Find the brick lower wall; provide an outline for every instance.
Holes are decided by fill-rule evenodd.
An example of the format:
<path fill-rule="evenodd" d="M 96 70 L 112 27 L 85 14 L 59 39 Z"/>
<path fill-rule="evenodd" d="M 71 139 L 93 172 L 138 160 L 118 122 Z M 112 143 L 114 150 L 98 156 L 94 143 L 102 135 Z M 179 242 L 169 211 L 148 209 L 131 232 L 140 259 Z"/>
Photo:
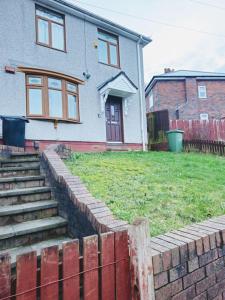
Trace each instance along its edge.
<path fill-rule="evenodd" d="M 138 150 L 142 150 L 142 144 L 136 143 L 129 143 L 113 144 L 109 144 L 105 142 L 92 142 L 72 141 L 61 141 L 57 143 L 63 144 L 70 147 L 71 150 L 79 152 L 103 152 L 108 150 L 123 151 Z M 46 149 L 51 145 L 55 145 L 58 141 L 42 140 L 37 141 L 40 151 L 44 151 Z M 26 140 L 25 147 L 27 148 L 25 148 L 27 152 L 33 152 L 34 150 L 34 140 Z M 0 145 L 2 142 L 2 140 L 0 140 Z"/>
<path fill-rule="evenodd" d="M 151 243 L 153 259 L 154 282 L 155 290 L 155 296 L 156 300 L 181 300 L 188 299 L 201 300 L 205 299 L 210 300 L 220 300 L 225 299 L 225 216 L 214 218 L 199 224 L 194 224 L 185 228 L 168 233 L 151 239 Z"/>

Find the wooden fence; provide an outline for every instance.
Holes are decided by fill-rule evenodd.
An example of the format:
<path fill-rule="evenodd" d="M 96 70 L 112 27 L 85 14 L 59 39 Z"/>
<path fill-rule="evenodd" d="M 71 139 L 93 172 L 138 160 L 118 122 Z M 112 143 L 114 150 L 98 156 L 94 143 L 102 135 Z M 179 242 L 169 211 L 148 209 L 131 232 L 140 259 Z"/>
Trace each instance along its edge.
<path fill-rule="evenodd" d="M 225 142 L 216 141 L 202 140 L 190 140 L 192 141 L 185 140 L 184 143 L 184 150 L 187 151 L 197 151 L 206 153 L 210 153 L 219 155 L 224 156 L 225 154 Z"/>
<path fill-rule="evenodd" d="M 79 244 L 78 240 L 63 244 L 62 250 L 60 252 L 58 246 L 43 249 L 39 259 L 36 252 L 31 252 L 17 257 L 15 271 L 11 267 L 11 260 L 8 254 L 0 256 L 0 299 L 33 300 L 37 299 L 46 300 L 54 300 L 58 299 L 69 300 L 77 300 L 81 299 L 86 300 L 130 300 L 131 298 L 128 235 L 127 230 L 114 233 L 106 233 L 99 236 L 96 235 L 84 238 L 82 245 L 82 255 L 80 255 Z"/>
<path fill-rule="evenodd" d="M 184 139 L 187 140 L 201 140 L 220 141 L 225 141 L 225 120 L 211 120 L 207 121 L 193 120 L 170 120 L 170 129 L 179 129 L 184 130 Z"/>

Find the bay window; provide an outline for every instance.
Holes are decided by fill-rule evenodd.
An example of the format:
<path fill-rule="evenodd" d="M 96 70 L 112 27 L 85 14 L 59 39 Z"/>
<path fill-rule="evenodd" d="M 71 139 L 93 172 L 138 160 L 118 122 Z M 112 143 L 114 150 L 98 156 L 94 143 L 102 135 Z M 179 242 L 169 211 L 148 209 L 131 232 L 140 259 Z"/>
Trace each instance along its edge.
<path fill-rule="evenodd" d="M 78 83 L 70 81 L 66 78 L 62 78 L 45 75 L 39 75 L 27 74 L 26 77 L 27 101 L 27 113 L 28 117 L 44 119 L 62 120 L 67 121 L 75 122 L 79 122 L 79 100 Z"/>

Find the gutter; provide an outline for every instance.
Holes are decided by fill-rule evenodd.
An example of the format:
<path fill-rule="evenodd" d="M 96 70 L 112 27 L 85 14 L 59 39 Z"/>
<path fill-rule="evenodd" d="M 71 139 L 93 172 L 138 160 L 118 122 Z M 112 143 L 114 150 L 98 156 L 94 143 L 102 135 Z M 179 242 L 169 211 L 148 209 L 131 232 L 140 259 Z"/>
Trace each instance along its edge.
<path fill-rule="evenodd" d="M 73 4 L 71 4 L 63 0 L 35 0 L 36 3 L 44 5 L 48 7 L 48 6 L 59 11 L 60 12 L 65 12 L 69 14 L 73 15 L 81 19 L 84 19 L 89 22 L 96 25 L 97 26 L 102 28 L 124 36 L 130 39 L 135 41 L 139 41 L 140 34 L 137 33 L 127 28 L 113 22 L 97 15 L 77 6 Z M 142 42 L 143 46 L 147 45 L 152 41 L 150 37 L 142 36 Z"/>
<path fill-rule="evenodd" d="M 144 85 L 143 74 L 141 59 L 141 53 L 140 48 L 142 44 L 142 36 L 140 36 L 138 41 L 137 44 L 137 52 L 138 70 L 139 89 L 139 93 L 140 111 L 140 115 L 141 129 L 142 143 L 142 147 L 143 151 L 146 151 L 145 135 L 144 128 L 144 107 L 143 109 L 144 93 L 143 89 Z"/>

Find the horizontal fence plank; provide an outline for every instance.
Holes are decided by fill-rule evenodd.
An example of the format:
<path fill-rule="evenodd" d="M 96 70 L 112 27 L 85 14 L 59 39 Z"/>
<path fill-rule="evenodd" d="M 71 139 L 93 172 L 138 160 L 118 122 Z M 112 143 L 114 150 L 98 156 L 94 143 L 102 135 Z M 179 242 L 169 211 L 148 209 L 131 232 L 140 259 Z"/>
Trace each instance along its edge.
<path fill-rule="evenodd" d="M 36 252 L 31 252 L 17 257 L 16 270 L 16 294 L 19 295 L 15 298 L 18 300 L 36 300 L 37 274 L 37 257 Z"/>
<path fill-rule="evenodd" d="M 63 245 L 63 280 L 64 278 L 63 285 L 63 300 L 79 300 L 80 298 L 80 276 L 79 272 L 80 272 L 79 250 L 79 242 L 80 241 L 76 240 L 75 241 L 67 243 Z"/>
<path fill-rule="evenodd" d="M 53 282 L 57 281 L 59 277 L 58 262 L 59 255 L 57 246 L 51 246 L 53 247 L 46 248 L 41 251 L 41 300 L 53 300 L 58 299 L 59 292 L 58 283 L 59 282 L 53 283 Z"/>
<path fill-rule="evenodd" d="M 95 236 L 85 237 L 83 240 L 83 260 L 84 282 L 84 292 L 83 299 L 86 300 L 98 300 L 99 298 L 99 278 L 98 273 L 99 273 L 98 269 L 99 265 L 98 258 L 98 237 L 97 235 Z"/>
<path fill-rule="evenodd" d="M 0 256 L 0 299 L 2 299 L 10 296 L 11 294 L 11 260 L 9 255 L 7 254 Z"/>

